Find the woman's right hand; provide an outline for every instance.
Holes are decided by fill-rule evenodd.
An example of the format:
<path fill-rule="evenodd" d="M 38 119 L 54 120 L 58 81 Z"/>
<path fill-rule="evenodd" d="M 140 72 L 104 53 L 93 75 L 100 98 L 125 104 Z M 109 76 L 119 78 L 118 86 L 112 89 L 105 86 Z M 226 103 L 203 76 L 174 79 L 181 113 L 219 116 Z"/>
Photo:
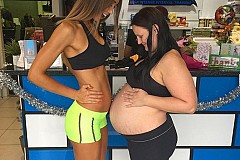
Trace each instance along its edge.
<path fill-rule="evenodd" d="M 96 103 L 94 104 L 102 102 L 103 97 L 103 93 L 101 91 L 97 91 L 93 90 L 93 87 L 91 85 L 87 84 L 83 85 L 82 85 L 80 89 L 76 91 L 76 93 L 75 100 L 76 100 L 80 103 L 86 104 L 87 103 Z"/>

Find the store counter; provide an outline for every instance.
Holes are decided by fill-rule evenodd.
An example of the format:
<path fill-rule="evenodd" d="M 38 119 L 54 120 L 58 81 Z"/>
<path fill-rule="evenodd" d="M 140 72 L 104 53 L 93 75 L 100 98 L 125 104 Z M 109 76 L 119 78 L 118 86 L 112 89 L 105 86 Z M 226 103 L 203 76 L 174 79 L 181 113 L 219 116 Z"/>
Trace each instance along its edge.
<path fill-rule="evenodd" d="M 195 114 L 171 114 L 178 133 L 178 139 L 177 148 L 170 160 L 240 160 L 240 98 L 238 98 L 240 90 L 236 89 L 239 85 L 239 70 L 219 70 L 207 69 L 190 70 L 193 77 L 198 95 L 198 100 L 205 108 L 199 108 Z M 22 108 L 22 114 L 23 134 L 26 160 L 74 160 L 72 147 L 65 134 L 64 129 L 64 116 L 59 116 L 45 113 L 32 106 L 37 102 L 33 101 L 33 97 L 45 102 L 46 105 L 63 107 L 66 111 L 72 102 L 72 100 L 49 92 L 31 83 L 27 80 L 27 70 L 19 69 L 12 69 L 6 68 L 1 70 L 10 75 L 17 75 L 19 80 L 19 85 L 28 93 L 33 95 L 21 100 Z M 127 148 L 127 144 L 123 137 L 115 131 L 109 122 L 109 140 L 108 145 L 107 160 L 130 160 Z M 46 72 L 59 82 L 74 88 L 79 88 L 77 81 L 71 73 L 62 69 L 50 69 Z M 113 94 L 126 82 L 125 77 L 126 69 L 108 70 L 109 79 Z"/>

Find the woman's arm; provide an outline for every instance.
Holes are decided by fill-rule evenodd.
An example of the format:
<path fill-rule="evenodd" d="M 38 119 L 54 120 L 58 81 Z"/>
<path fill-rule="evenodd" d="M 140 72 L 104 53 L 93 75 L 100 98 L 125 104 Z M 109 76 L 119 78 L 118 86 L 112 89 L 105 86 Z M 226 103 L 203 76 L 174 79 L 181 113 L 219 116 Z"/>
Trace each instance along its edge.
<path fill-rule="evenodd" d="M 64 50 L 64 49 L 72 43 L 74 35 L 73 33 L 74 29 L 69 23 L 62 23 L 56 28 L 51 37 L 45 45 L 41 48 L 36 57 L 33 63 L 30 68 L 28 75 L 28 79 L 35 84 L 51 92 L 52 92 L 74 99 L 76 94 L 76 90 L 68 87 L 59 83 L 55 80 L 46 74 L 46 70 L 51 66 L 56 59 Z"/>

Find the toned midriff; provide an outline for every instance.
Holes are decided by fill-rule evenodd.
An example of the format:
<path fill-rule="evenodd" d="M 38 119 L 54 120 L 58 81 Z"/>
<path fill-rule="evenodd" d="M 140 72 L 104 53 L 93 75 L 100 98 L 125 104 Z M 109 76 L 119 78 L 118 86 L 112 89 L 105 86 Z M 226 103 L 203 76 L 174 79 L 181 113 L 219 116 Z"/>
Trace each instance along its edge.
<path fill-rule="evenodd" d="M 96 104 L 79 104 L 82 106 L 90 110 L 100 112 L 104 112 L 108 111 L 111 103 L 111 90 L 109 84 L 108 75 L 107 77 L 107 72 L 104 66 L 100 66 L 92 69 L 78 70 L 76 70 L 72 71 L 79 83 L 79 86 L 81 86 L 85 84 L 90 84 L 93 88 L 93 90 L 97 91 L 101 91 L 103 94 L 103 98 L 101 102 Z"/>

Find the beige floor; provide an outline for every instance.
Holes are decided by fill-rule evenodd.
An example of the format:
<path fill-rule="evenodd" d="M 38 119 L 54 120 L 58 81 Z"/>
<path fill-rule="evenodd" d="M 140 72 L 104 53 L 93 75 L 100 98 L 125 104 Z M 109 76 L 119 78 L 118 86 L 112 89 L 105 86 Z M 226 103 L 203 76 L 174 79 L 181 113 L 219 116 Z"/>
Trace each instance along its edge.
<path fill-rule="evenodd" d="M 22 160 L 23 158 L 23 153 L 21 147 L 19 138 L 22 134 L 22 126 L 20 120 L 20 112 L 16 103 L 20 99 L 17 97 L 11 97 L 13 96 L 9 97 L 0 98 L 0 160 Z"/>

